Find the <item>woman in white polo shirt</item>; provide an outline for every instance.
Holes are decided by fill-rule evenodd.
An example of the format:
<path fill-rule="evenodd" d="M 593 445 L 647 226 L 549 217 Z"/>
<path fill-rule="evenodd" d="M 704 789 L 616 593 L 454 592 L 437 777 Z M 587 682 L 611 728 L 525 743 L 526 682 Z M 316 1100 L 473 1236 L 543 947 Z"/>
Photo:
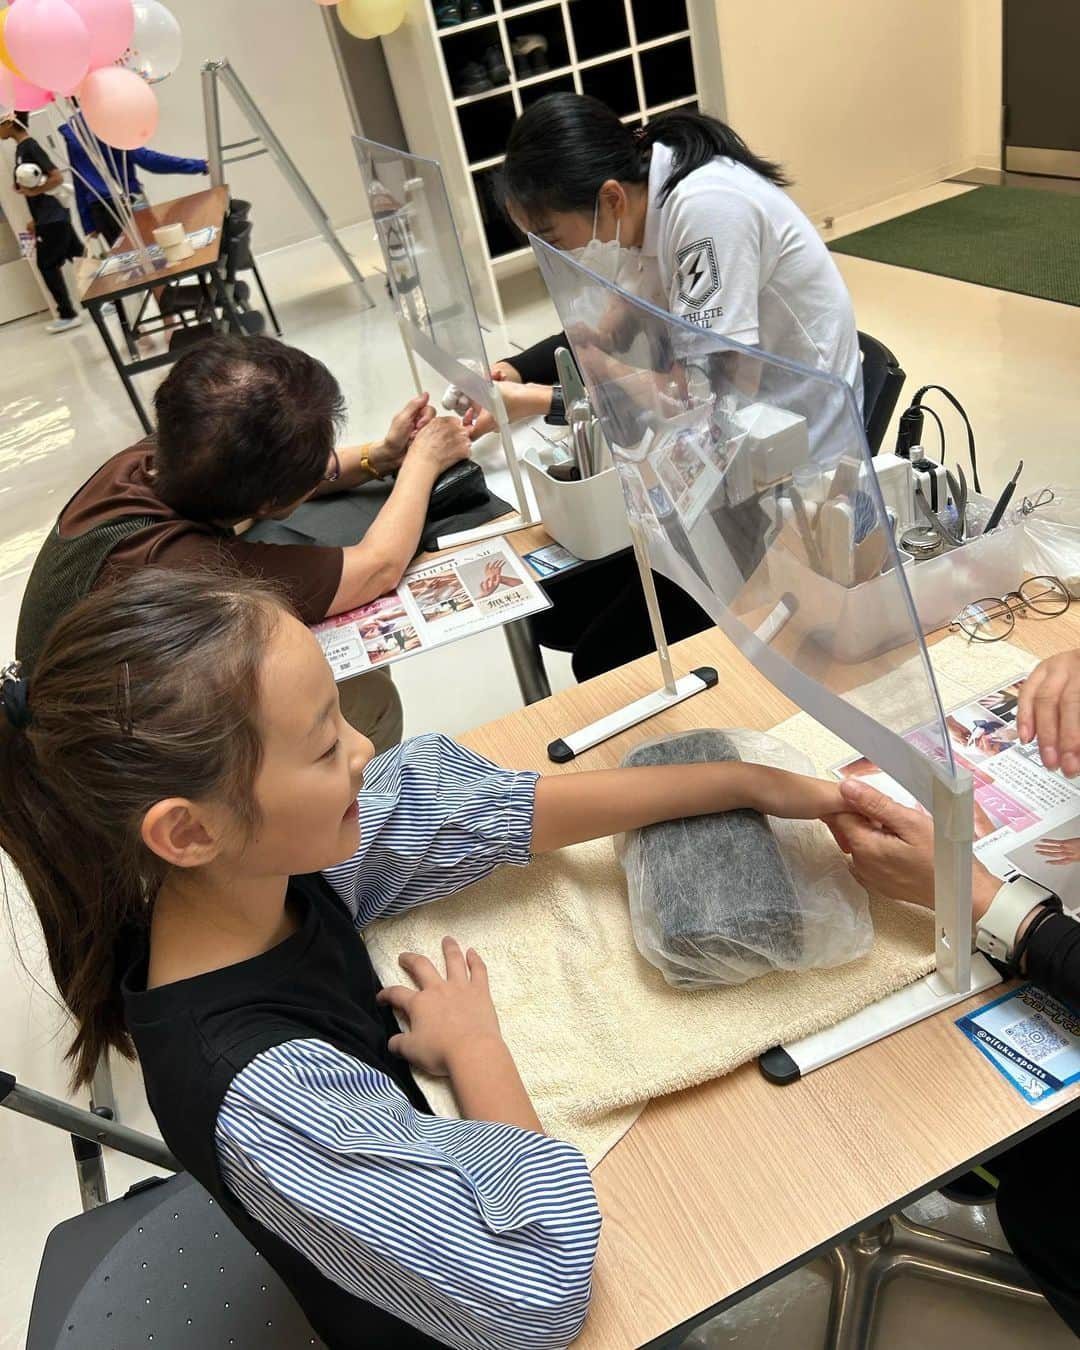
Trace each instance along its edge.
<path fill-rule="evenodd" d="M 714 118 L 692 111 L 673 111 L 632 132 L 607 105 L 587 96 L 558 92 L 531 105 L 513 126 L 502 173 L 506 209 L 517 225 L 564 251 L 587 249 L 583 262 L 623 260 L 617 276 L 609 270 L 609 278 L 674 314 L 745 344 L 839 376 L 851 384 L 861 409 L 862 385 L 857 331 L 850 298 L 835 263 L 810 221 L 783 190 L 789 183 L 779 166 L 754 154 L 732 129 Z M 496 364 L 512 419 L 551 412 L 555 349 L 566 342 L 561 334 Z M 640 250 L 639 266 L 626 254 L 587 248 L 593 240 Z M 476 417 L 476 435 L 490 429 L 486 416 Z"/>
<path fill-rule="evenodd" d="M 808 219 L 783 190 L 788 181 L 778 166 L 754 154 L 733 130 L 716 119 L 691 111 L 674 111 L 633 132 L 604 103 L 575 93 L 549 95 L 529 107 L 513 126 L 502 173 L 506 209 L 517 225 L 562 250 L 584 250 L 584 264 L 661 308 L 736 341 L 841 377 L 850 384 L 861 412 L 862 386 L 858 337 L 850 298 L 833 260 Z M 584 680 L 653 649 L 653 638 L 633 560 L 618 556 L 598 562 L 579 586 L 562 586 L 555 608 L 532 620 L 540 644 L 573 653 L 574 675 Z M 541 414 L 561 421 L 562 400 L 554 364 L 555 349 L 568 344 L 561 334 L 495 364 L 512 421 Z M 680 588 L 658 575 L 657 589 L 669 641 L 686 637 L 712 624 L 709 616 Z M 466 416 L 474 439 L 494 427 L 489 414 L 475 407 Z M 827 443 L 830 427 L 811 425 L 811 438 Z M 756 385 L 760 366 L 749 373 Z"/>

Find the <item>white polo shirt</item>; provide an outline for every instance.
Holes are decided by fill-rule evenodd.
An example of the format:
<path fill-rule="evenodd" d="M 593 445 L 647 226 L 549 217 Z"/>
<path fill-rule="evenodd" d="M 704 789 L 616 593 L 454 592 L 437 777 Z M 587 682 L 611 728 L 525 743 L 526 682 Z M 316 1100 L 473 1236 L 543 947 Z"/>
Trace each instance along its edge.
<path fill-rule="evenodd" d="M 659 205 L 660 192 L 672 170 L 673 152 L 660 142 L 653 145 L 649 181 L 649 204 L 641 253 L 655 256 L 666 306 L 672 313 L 736 341 L 841 377 L 851 385 L 862 408 L 862 375 L 855 318 L 849 294 L 832 257 L 809 220 L 784 191 L 744 165 L 719 156 L 687 175 Z"/>

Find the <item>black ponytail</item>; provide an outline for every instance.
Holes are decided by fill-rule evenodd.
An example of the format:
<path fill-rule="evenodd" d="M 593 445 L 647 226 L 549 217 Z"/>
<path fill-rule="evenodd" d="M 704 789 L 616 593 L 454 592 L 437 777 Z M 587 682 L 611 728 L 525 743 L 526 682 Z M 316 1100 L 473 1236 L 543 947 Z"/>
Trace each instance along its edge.
<path fill-rule="evenodd" d="M 601 184 L 612 179 L 622 183 L 647 183 L 652 146 L 659 141 L 673 152 L 672 171 L 660 190 L 661 205 L 686 176 L 718 156 L 742 164 L 781 188 L 791 184 L 779 165 L 754 154 L 736 132 L 720 120 L 697 112 L 676 110 L 652 120 L 641 132 L 631 131 L 607 105 L 592 97 L 566 92 L 548 95 L 529 106 L 512 128 L 501 176 L 503 197 L 530 217 L 544 211 L 592 212 Z"/>

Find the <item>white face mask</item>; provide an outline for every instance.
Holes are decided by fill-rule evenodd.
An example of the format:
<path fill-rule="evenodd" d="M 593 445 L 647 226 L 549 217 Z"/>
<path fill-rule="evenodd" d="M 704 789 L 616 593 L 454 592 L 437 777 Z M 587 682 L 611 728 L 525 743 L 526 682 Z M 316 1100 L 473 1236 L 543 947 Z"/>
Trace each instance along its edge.
<path fill-rule="evenodd" d="M 592 238 L 586 245 L 565 252 L 598 276 L 632 294 L 656 302 L 659 291 L 659 274 L 654 259 L 646 258 L 638 247 L 622 247 L 621 242 L 621 219 L 616 221 L 616 235 L 613 240 L 603 241 L 597 238 L 599 195 L 595 202 Z"/>

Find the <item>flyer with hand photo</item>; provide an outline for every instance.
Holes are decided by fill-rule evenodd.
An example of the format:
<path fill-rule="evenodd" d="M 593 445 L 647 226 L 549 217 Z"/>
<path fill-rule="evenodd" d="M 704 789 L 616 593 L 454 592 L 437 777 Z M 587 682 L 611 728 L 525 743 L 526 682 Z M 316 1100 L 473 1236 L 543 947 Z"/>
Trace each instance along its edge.
<path fill-rule="evenodd" d="M 1021 746 L 1016 725 L 1016 708 L 1025 677 L 1020 677 L 950 711 L 945 720 L 956 763 L 971 772 L 974 789 L 974 854 L 998 878 L 1018 871 L 1059 894 L 1067 912 L 1080 912 L 1080 780 L 1071 780 L 1043 766 L 1036 743 Z M 908 807 L 919 806 L 909 793 L 864 756 L 838 765 L 833 772 L 840 778 L 859 778 Z M 914 728 L 903 737 L 929 757 L 940 757 L 940 747 L 926 726 Z"/>
<path fill-rule="evenodd" d="M 311 626 L 338 681 L 551 607 L 550 601 L 531 578 L 527 568 L 501 536 L 412 567 L 394 592 L 354 609 Z"/>

